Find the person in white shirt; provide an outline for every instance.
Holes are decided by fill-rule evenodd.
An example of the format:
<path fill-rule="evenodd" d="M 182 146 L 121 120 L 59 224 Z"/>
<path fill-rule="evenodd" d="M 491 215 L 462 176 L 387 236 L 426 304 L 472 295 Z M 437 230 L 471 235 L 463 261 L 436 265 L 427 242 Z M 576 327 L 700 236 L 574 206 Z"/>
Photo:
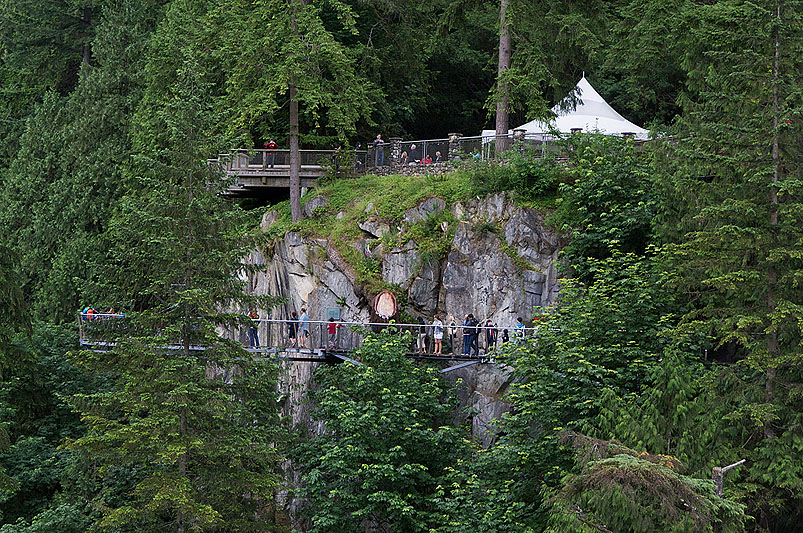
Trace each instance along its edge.
<path fill-rule="evenodd" d="M 444 329 L 443 322 L 439 319 L 438 315 L 434 315 L 433 321 L 432 326 L 433 324 L 434 349 L 433 351 L 435 355 L 442 355 L 442 342 Z"/>

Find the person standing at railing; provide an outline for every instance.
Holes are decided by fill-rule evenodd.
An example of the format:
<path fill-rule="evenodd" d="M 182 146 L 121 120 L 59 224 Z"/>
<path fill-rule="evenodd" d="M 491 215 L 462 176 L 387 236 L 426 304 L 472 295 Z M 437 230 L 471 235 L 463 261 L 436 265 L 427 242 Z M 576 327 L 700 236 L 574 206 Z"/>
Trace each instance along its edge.
<path fill-rule="evenodd" d="M 433 318 L 433 332 L 434 346 L 433 353 L 436 355 L 442 355 L 442 342 L 444 330 L 444 326 L 442 321 L 441 321 L 436 313 Z"/>
<path fill-rule="evenodd" d="M 360 159 L 360 155 L 359 153 L 362 148 L 361 142 L 357 142 L 354 147 L 354 170 L 360 171 L 362 167 L 362 163 Z"/>
<path fill-rule="evenodd" d="M 251 348 L 260 348 L 258 333 L 258 322 L 253 322 L 259 319 L 258 313 L 253 309 L 248 315 L 252 322 L 248 330 L 249 344 Z"/>
<path fill-rule="evenodd" d="M 272 150 L 278 149 L 278 145 L 272 138 L 265 144 L 265 148 L 268 150 L 265 155 L 266 159 L 267 166 L 270 168 L 274 168 L 276 154 Z"/>
<path fill-rule="evenodd" d="M 417 333 L 417 345 L 416 354 L 426 354 L 426 339 L 427 335 L 426 328 L 426 323 L 420 315 L 418 318 L 418 323 L 419 325 Z"/>
<path fill-rule="evenodd" d="M 478 340 L 479 334 L 477 330 L 480 323 L 474 318 L 473 314 L 469 313 L 462 324 L 463 332 L 463 351 L 464 355 L 469 355 L 472 347 L 473 347 L 475 356 L 479 356 Z"/>
<path fill-rule="evenodd" d="M 384 166 L 384 142 L 381 137 L 381 134 L 378 134 L 376 138 L 371 145 L 374 150 L 375 162 L 375 167 L 380 167 Z"/>
<path fill-rule="evenodd" d="M 495 346 L 497 338 L 497 330 L 493 323 L 491 319 L 486 320 L 485 328 L 486 344 L 487 346 L 486 350 L 489 351 Z"/>
<path fill-rule="evenodd" d="M 513 331 L 513 335 L 516 343 L 520 343 L 523 340 L 525 332 L 525 327 L 522 317 L 518 317 L 517 322 L 514 326 Z"/>
<path fill-rule="evenodd" d="M 298 333 L 299 347 L 303 348 L 307 348 L 307 339 L 309 336 L 309 316 L 307 315 L 306 308 L 302 307 L 301 310 L 301 316 L 298 323 Z"/>
<path fill-rule="evenodd" d="M 328 350 L 335 350 L 337 343 L 337 334 L 339 329 L 341 325 L 335 321 L 334 317 L 330 317 L 327 325 L 328 341 Z"/>
<path fill-rule="evenodd" d="M 288 337 L 290 341 L 291 347 L 295 348 L 297 345 L 298 316 L 296 312 L 292 310 L 288 326 Z"/>
<path fill-rule="evenodd" d="M 442 163 L 443 159 L 442 160 L 442 155 L 440 151 L 436 151 L 435 156 L 435 163 Z"/>
<path fill-rule="evenodd" d="M 454 355 L 456 352 L 455 340 L 457 329 L 456 321 L 452 318 L 451 322 L 448 329 L 449 335 L 449 345 L 450 355 Z"/>

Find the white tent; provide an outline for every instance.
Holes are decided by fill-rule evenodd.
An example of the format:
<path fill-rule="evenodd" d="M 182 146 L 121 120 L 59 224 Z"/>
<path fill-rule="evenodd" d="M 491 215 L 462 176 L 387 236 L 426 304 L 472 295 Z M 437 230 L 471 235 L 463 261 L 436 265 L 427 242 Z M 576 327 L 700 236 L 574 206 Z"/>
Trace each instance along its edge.
<path fill-rule="evenodd" d="M 576 107 L 572 107 L 569 97 L 551 109 L 556 118 L 547 122 L 536 120 L 527 123 L 515 129 L 523 129 L 528 137 L 548 134 L 551 127 L 562 133 L 570 133 L 574 129 L 580 129 L 584 132 L 597 132 L 609 135 L 621 135 L 625 133 L 633 133 L 637 139 L 648 139 L 649 131 L 628 121 L 613 109 L 597 92 L 583 76 L 576 86 L 575 93 L 577 98 Z M 496 134 L 494 130 L 483 130 L 482 137 L 490 141 Z"/>

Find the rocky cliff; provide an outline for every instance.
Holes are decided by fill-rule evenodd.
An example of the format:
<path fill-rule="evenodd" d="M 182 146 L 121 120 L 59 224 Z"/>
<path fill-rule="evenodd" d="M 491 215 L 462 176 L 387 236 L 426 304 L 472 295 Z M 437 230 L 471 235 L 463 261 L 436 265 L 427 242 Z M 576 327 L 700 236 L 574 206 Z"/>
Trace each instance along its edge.
<path fill-rule="evenodd" d="M 490 318 L 502 328 L 511 328 L 519 315 L 529 320 L 535 309 L 553 304 L 557 293 L 556 260 L 560 245 L 558 237 L 544 222 L 544 214 L 534 209 L 519 207 L 503 193 L 449 205 L 440 198 L 429 198 L 408 210 L 396 221 L 383 220 L 369 203 L 354 220 L 361 230 L 351 242 L 338 242 L 318 234 L 303 236 L 300 232 L 290 231 L 277 238 L 268 249 L 253 252 L 248 260 L 262 269 L 248 280 L 252 293 L 285 296 L 289 301 L 271 314 L 273 318 L 285 319 L 305 305 L 312 320 L 324 320 L 327 308 L 339 308 L 341 320 L 367 322 L 371 316 L 372 290 L 359 280 L 358 267 L 344 259 L 349 248 L 359 253 L 351 255 L 371 264 L 384 284 L 395 291 L 409 316 L 418 315 L 430 320 L 437 311 L 447 324 L 453 319 L 459 324 L 469 311 L 481 319 Z M 461 402 L 474 410 L 475 434 L 483 440 L 493 422 L 506 408 L 500 400 L 508 385 L 508 372 L 490 365 L 477 365 L 448 375 L 452 379 L 461 378 Z M 297 422 L 309 422 L 300 392 L 310 385 L 313 363 L 287 364 L 284 374 L 284 413 Z M 436 234 L 425 236 L 429 240 L 451 239 L 442 256 L 436 256 L 410 236 L 413 227 L 435 219 L 444 221 L 427 227 Z M 263 325 L 260 334 L 264 344 L 282 344 L 281 332 Z M 327 205 L 328 198 L 320 196 L 306 202 L 307 215 L 313 217 Z M 277 212 L 269 211 L 262 219 L 262 230 L 268 232 L 277 219 Z M 342 346 L 351 346 L 355 341 L 350 331 L 341 331 Z M 320 347 L 321 335 L 313 328 L 313 344 Z M 344 218 L 341 211 L 334 217 Z"/>

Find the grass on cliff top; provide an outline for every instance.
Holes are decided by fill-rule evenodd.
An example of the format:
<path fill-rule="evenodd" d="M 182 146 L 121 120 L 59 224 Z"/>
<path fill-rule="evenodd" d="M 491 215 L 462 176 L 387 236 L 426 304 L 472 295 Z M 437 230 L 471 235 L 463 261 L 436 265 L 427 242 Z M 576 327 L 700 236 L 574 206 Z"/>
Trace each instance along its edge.
<path fill-rule="evenodd" d="M 458 223 L 450 209 L 455 202 L 464 201 L 502 190 L 498 182 L 492 183 L 487 174 L 467 169 L 439 175 L 408 176 L 400 175 L 379 176 L 370 174 L 352 178 L 343 178 L 324 181 L 301 198 L 302 209 L 313 197 L 322 196 L 328 199 L 328 204 L 315 210 L 312 217 L 306 218 L 294 224 L 291 219 L 289 200 L 272 207 L 280 215 L 268 232 L 268 238 L 274 241 L 283 237 L 287 231 L 296 231 L 307 237 L 324 237 L 334 245 L 344 260 L 354 267 L 359 282 L 368 292 L 375 293 L 387 288 L 400 295 L 404 292 L 383 282 L 381 274 L 381 261 L 374 255 L 367 255 L 353 245 L 359 240 L 370 236 L 357 225 L 371 218 L 390 227 L 390 232 L 378 241 L 386 251 L 412 240 L 416 243 L 421 261 L 439 261 L 447 254 Z M 404 232 L 399 232 L 405 212 L 431 197 L 443 198 L 448 207 L 426 220 L 406 226 Z M 537 195 L 522 196 L 513 191 L 513 198 L 519 205 L 543 209 L 554 209 L 556 194 L 553 189 Z"/>
<path fill-rule="evenodd" d="M 298 231 L 307 236 L 317 235 L 329 237 L 343 226 L 351 226 L 354 238 L 363 235 L 355 222 L 362 222 L 372 214 L 382 221 L 388 223 L 392 229 L 401 222 L 404 212 L 418 205 L 427 198 L 436 197 L 442 198 L 450 208 L 455 202 L 464 201 L 501 191 L 511 193 L 514 200 L 519 206 L 548 210 L 554 209 L 557 194 L 554 187 L 535 195 L 523 195 L 499 186 L 492 177 L 471 168 L 438 175 L 411 176 L 395 175 L 380 176 L 369 174 L 353 178 L 332 179 L 324 182 L 308 192 L 301 200 L 302 207 L 315 196 L 322 196 L 328 199 L 328 205 L 317 210 L 312 218 L 306 218 L 295 224 L 291 221 L 289 200 L 271 207 L 280 214 L 270 233 L 277 238 L 288 231 Z M 364 212 L 370 203 L 372 208 L 369 213 Z M 335 218 L 342 211 L 343 215 L 340 220 Z"/>

